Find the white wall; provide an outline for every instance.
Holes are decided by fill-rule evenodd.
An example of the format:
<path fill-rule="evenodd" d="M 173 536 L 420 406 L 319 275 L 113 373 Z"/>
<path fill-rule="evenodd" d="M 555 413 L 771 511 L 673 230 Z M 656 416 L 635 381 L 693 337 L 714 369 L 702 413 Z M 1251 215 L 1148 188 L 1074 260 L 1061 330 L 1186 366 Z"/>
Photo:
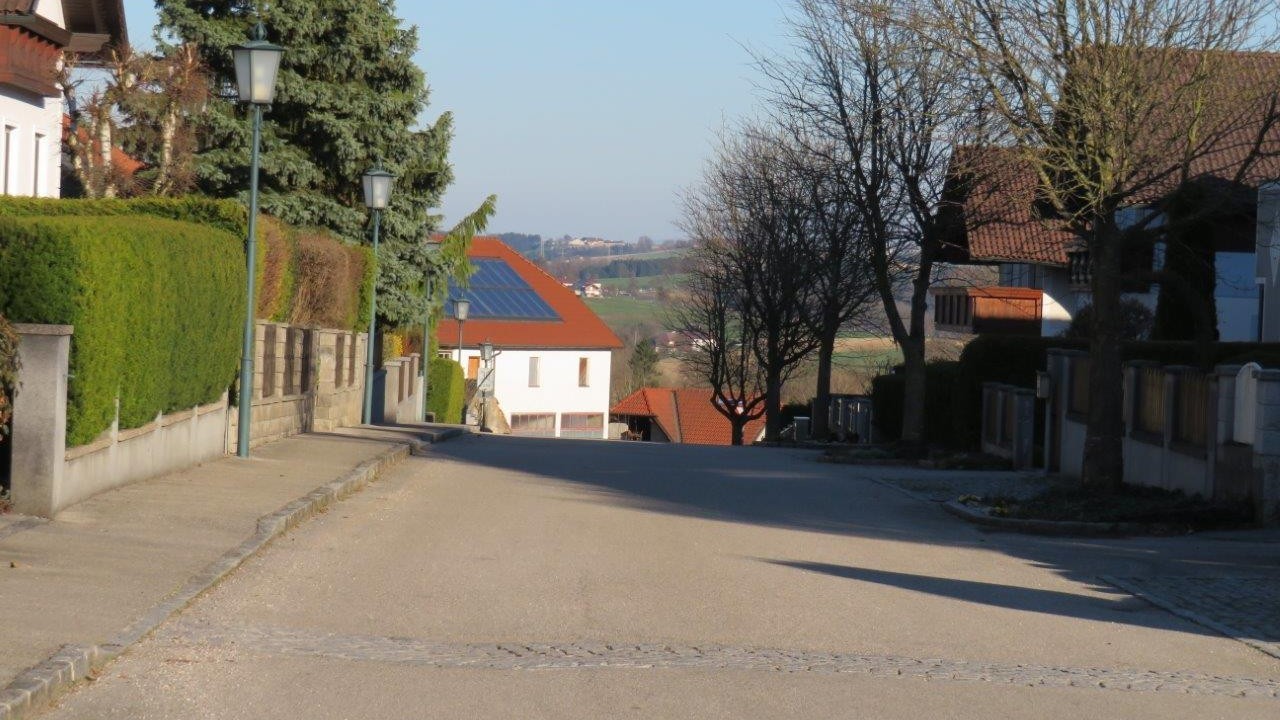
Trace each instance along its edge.
<path fill-rule="evenodd" d="M 605 415 L 601 438 L 607 439 L 612 352 L 605 350 L 502 350 L 497 357 L 494 375 L 494 395 L 509 421 L 513 414 L 532 413 L 556 413 L 556 435 L 560 437 L 562 413 L 593 413 Z M 539 387 L 529 387 L 530 357 L 539 357 Z M 579 387 L 579 358 L 588 358 L 588 387 Z M 464 349 L 462 365 L 465 371 L 468 365 L 467 358 L 479 356 L 479 349 Z M 456 360 L 458 355 L 455 349 L 448 357 Z"/>
<path fill-rule="evenodd" d="M 0 194 L 22 196 L 59 197 L 63 103 L 61 98 L 44 98 L 0 86 Z M 65 26 L 61 0 L 37 0 L 35 12 L 61 27 Z M 36 135 L 43 136 L 38 154 L 36 148 Z M 40 169 L 37 181 L 37 163 Z"/>
<path fill-rule="evenodd" d="M 1052 337 L 1060 335 L 1067 330 L 1076 311 L 1075 303 L 1076 299 L 1069 285 L 1069 270 L 1045 267 L 1042 272 L 1043 299 L 1042 310 L 1042 337 Z"/>

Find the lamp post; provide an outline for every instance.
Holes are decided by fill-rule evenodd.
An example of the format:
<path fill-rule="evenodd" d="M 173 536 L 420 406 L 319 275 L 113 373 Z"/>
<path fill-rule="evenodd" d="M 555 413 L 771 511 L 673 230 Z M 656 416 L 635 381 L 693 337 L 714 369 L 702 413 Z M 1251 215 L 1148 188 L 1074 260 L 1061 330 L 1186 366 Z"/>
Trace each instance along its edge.
<path fill-rule="evenodd" d="M 376 330 L 376 297 L 379 269 L 377 254 L 379 244 L 380 220 L 382 211 L 388 207 L 394 175 L 376 165 L 363 174 L 363 190 L 365 206 L 371 210 L 373 219 L 373 231 L 372 240 L 375 269 L 371 299 L 366 359 L 365 392 L 362 423 L 366 425 L 370 424 L 372 419 L 373 386 Z"/>
<path fill-rule="evenodd" d="M 468 318 L 470 302 L 464 299 L 459 299 L 454 301 L 454 315 L 458 325 L 458 362 L 461 367 L 462 364 L 463 325 Z"/>
<path fill-rule="evenodd" d="M 260 139 L 263 109 L 274 100 L 276 78 L 284 48 L 267 42 L 265 27 L 259 22 L 255 27 L 249 41 L 232 49 L 239 100 L 251 105 L 253 115 L 250 184 L 250 201 L 246 247 L 247 269 L 247 307 L 242 344 L 242 356 L 240 378 L 237 455 L 242 458 L 249 457 L 255 346 L 255 310 L 256 222 L 258 212 Z"/>
<path fill-rule="evenodd" d="M 481 367 L 477 379 L 477 390 L 480 394 L 481 400 L 481 405 L 479 425 L 482 432 L 486 426 L 488 394 L 484 387 L 493 371 L 491 365 L 495 358 L 495 350 L 492 342 L 487 339 L 480 345 Z"/>

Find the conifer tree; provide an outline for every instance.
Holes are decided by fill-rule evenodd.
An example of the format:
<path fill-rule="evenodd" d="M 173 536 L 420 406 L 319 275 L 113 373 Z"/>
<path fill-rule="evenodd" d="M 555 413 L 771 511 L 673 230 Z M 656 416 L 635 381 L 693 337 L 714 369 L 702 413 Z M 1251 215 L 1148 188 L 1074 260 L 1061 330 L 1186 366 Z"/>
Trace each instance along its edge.
<path fill-rule="evenodd" d="M 376 163 L 398 176 L 389 209 L 383 214 L 379 258 L 378 310 L 386 324 L 403 326 L 420 320 L 425 309 L 423 274 L 443 263 L 446 271 L 466 275 L 465 249 L 472 233 L 482 229 L 495 205 L 492 197 L 448 235 L 441 258 L 432 261 L 423 240 L 438 229 L 440 217 L 430 214 L 454 176 L 447 155 L 452 135 L 452 116 L 446 112 L 425 128 L 418 125 L 430 98 L 424 72 L 412 60 L 418 48 L 417 28 L 404 26 L 395 13 L 394 0 L 276 0 L 260 9 L 248 0 L 157 0 L 160 39 L 195 44 L 210 72 L 215 98 L 203 117 L 196 169 L 200 191 L 219 197 L 238 197 L 247 192 L 251 129 L 244 109 L 236 104 L 231 47 L 243 42 L 261 18 L 269 40 L 285 47 L 275 101 L 264 118 L 262 152 L 262 208 L 293 225 L 325 227 L 355 243 L 368 241 L 368 214 L 363 205 L 360 176 Z"/>

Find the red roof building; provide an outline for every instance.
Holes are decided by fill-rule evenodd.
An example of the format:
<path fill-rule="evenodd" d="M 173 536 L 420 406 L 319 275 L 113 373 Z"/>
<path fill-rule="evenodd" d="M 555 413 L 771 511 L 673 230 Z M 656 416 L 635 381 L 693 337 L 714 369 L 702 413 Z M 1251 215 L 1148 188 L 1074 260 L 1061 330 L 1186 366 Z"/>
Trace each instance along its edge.
<path fill-rule="evenodd" d="M 481 398 L 496 401 L 513 435 L 589 439 L 606 439 L 613 350 L 623 346 L 619 339 L 573 291 L 497 238 L 479 237 L 472 241 L 468 256 L 475 272 L 465 288 L 451 283 L 444 316 L 435 330 L 441 354 L 459 360 L 467 380 L 474 380 Z M 460 325 L 454 316 L 456 301 L 464 299 L 471 303 L 468 317 Z M 496 353 L 486 360 L 481 351 L 482 343 L 491 343 Z"/>
<path fill-rule="evenodd" d="M 642 388 L 618 403 L 611 409 L 611 415 L 619 422 L 626 422 L 631 432 L 645 441 L 728 446 L 732 444 L 732 431 L 730 422 L 715 406 L 714 396 L 710 389 L 685 388 Z M 759 418 L 748 423 L 744 430 L 744 442 L 749 444 L 760 437 L 764 429 L 764 418 Z"/>

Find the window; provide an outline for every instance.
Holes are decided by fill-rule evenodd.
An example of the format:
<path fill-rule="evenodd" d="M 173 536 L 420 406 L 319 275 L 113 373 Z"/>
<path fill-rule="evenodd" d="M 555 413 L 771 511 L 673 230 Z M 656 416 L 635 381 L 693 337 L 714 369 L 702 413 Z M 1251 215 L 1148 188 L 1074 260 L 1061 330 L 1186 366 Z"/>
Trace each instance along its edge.
<path fill-rule="evenodd" d="M 578 374 L 578 381 L 579 387 L 589 387 L 590 383 L 589 364 L 589 358 L 583 357 L 579 359 Z"/>
<path fill-rule="evenodd" d="M 540 387 L 540 357 L 529 357 L 529 374 L 528 383 L 529 387 Z"/>
<path fill-rule="evenodd" d="M 0 185 L 0 194 L 11 195 L 11 180 L 13 160 L 13 138 L 16 132 L 16 127 L 6 125 L 3 129 L 3 137 L 0 141 Z"/>
<path fill-rule="evenodd" d="M 528 437 L 555 437 L 555 421 L 556 417 L 554 413 L 512 413 L 510 425 L 512 435 Z"/>
<path fill-rule="evenodd" d="M 561 417 L 561 438 L 600 439 L 604 436 L 604 415 L 597 413 L 563 413 Z"/>
<path fill-rule="evenodd" d="M 34 136 L 32 162 L 33 167 L 32 182 L 32 197 L 39 197 L 42 195 L 41 190 L 43 175 L 42 171 L 44 162 L 43 153 L 44 135 L 37 132 Z"/>

